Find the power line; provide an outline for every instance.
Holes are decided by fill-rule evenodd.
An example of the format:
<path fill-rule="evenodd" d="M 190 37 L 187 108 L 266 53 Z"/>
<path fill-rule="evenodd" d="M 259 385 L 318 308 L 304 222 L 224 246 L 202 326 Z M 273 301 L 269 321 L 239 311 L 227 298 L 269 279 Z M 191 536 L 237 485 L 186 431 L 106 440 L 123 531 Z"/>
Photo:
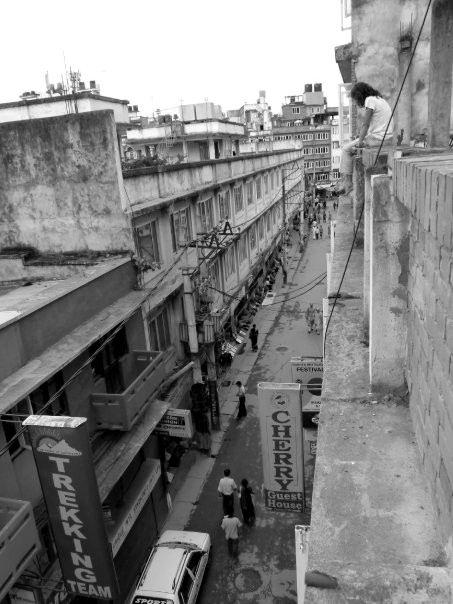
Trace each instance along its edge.
<path fill-rule="evenodd" d="M 401 95 L 403 87 L 413 60 L 427 16 L 432 0 L 429 0 L 424 16 L 406 71 L 395 103 L 390 117 L 386 126 L 385 133 L 378 150 L 373 167 L 376 166 L 383 144 L 387 132 L 395 111 Z M 325 349 L 328 330 L 333 312 L 340 294 L 341 288 L 357 237 L 358 230 L 360 226 L 363 214 L 365 203 L 362 203 L 360 214 L 356 226 L 354 230 L 354 234 L 348 256 L 338 288 L 334 298 L 334 302 L 327 322 L 324 337 L 323 354 L 325 357 Z"/>

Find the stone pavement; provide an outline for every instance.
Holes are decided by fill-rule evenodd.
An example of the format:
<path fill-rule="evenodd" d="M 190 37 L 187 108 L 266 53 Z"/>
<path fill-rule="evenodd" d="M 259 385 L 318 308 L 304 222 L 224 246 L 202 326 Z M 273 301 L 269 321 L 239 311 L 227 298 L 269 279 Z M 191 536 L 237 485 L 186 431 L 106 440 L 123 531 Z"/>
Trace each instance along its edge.
<path fill-rule="evenodd" d="M 283 286 L 281 273 L 275 285 L 275 298 L 272 305 L 261 306 L 254 319 L 259 329 L 258 352 L 252 352 L 249 340 L 243 354 L 235 356 L 228 378 L 231 382 L 228 387 L 220 386 L 219 391 L 222 430 L 213 433 L 212 458 L 191 450 L 183 456 L 177 476 L 185 478 L 180 485 L 174 485 L 172 500 L 173 507 L 164 528 L 181 529 L 210 532 L 213 546 L 210 565 L 197 603 L 238 604 L 249 602 L 260 604 L 289 604 L 297 601 L 294 534 L 295 524 L 310 524 L 310 509 L 303 513 L 276 512 L 264 507 L 263 483 L 257 389 L 258 381 L 291 382 L 290 357 L 295 356 L 322 356 L 322 335 L 308 334 L 305 319 L 305 310 L 311 301 L 321 310 L 326 290 L 326 278 L 319 284 L 326 269 L 326 254 L 330 249 L 330 240 L 310 240 L 304 255 L 299 254 L 298 233 L 293 233 L 294 243 L 288 250 L 288 284 Z M 240 541 L 238 562 L 234 563 L 228 556 L 225 540 L 220 524 L 223 516 L 221 500 L 218 496 L 217 485 L 225 467 L 230 467 L 232 475 L 238 484 L 244 476 L 248 479 L 255 493 L 256 524 L 243 527 Z M 234 383 L 239 378 L 246 386 L 247 417 L 239 421 L 234 418 L 237 406 L 236 387 Z M 242 519 L 238 503 L 236 498 L 236 514 Z"/>

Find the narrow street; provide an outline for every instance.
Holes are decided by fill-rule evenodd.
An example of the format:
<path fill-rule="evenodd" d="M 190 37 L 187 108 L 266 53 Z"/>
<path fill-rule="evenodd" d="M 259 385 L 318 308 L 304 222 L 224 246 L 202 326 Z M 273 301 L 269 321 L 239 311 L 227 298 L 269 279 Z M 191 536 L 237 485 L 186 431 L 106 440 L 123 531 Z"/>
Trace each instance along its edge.
<path fill-rule="evenodd" d="M 232 400 L 236 399 L 234 381 L 241 380 L 246 386 L 248 416 L 238 421 L 233 417 L 212 470 L 186 529 L 191 530 L 209 531 L 213 544 L 211 562 L 198 600 L 199 604 L 232 604 L 251 602 L 266 604 L 288 603 L 297 601 L 295 565 L 294 528 L 295 524 L 308 524 L 310 519 L 309 511 L 302 514 L 274 512 L 264 507 L 262 492 L 263 475 L 261 457 L 261 444 L 258 411 L 257 382 L 291 382 L 290 357 L 295 356 L 322 356 L 322 335 L 306 333 L 305 310 L 310 302 L 322 310 L 322 299 L 325 294 L 325 281 L 313 287 L 326 271 L 326 254 L 330 249 L 330 240 L 326 237 L 321 240 L 310 239 L 302 260 L 296 240 L 297 233 L 293 233 L 293 245 L 288 248 L 288 284 L 283 286 L 279 275 L 274 303 L 260 308 L 255 318 L 259 331 L 259 352 L 252 352 L 249 340 L 243 354 L 235 358 L 230 376 Z M 228 556 L 226 540 L 220 526 L 223 517 L 221 500 L 217 492 L 218 482 L 227 466 L 238 486 L 242 478 L 247 478 L 255 493 L 256 524 L 252 527 L 243 525 L 239 545 L 239 559 L 236 563 Z M 242 520 L 239 502 L 236 496 L 234 513 Z M 285 293 L 289 300 L 283 304 Z"/>

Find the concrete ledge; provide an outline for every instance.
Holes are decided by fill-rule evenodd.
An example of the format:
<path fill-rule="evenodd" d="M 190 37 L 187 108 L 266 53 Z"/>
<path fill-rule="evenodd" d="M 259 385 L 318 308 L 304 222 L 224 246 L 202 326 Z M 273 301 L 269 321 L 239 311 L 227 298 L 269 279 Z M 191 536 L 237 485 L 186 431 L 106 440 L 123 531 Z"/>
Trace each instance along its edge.
<path fill-rule="evenodd" d="M 451 602 L 450 582 L 428 487 L 422 474 L 412 423 L 406 397 L 392 394 L 377 399 L 369 396 L 368 349 L 363 339 L 363 303 L 361 289 L 363 274 L 362 251 L 354 248 L 341 291 L 350 295 L 338 300 L 327 335 L 324 379 L 313 495 L 308 570 L 318 570 L 337 577 L 340 587 L 334 591 L 307 587 L 305 603 L 338 603 L 345 602 L 380 603 L 415 602 L 444 603 Z M 337 288 L 352 241 L 352 204 L 342 204 L 338 215 L 332 276 L 333 290 Z"/>

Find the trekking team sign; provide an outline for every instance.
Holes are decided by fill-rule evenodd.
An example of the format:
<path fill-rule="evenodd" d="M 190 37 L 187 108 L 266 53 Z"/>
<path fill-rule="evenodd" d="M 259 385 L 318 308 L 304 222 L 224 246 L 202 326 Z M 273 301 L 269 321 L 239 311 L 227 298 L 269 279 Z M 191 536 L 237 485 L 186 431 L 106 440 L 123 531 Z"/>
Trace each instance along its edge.
<path fill-rule="evenodd" d="M 265 506 L 271 509 L 282 511 L 300 512 L 304 511 L 304 484 L 303 461 L 302 423 L 301 406 L 301 385 L 294 383 L 276 383 L 260 382 L 258 388 L 264 481 Z"/>

